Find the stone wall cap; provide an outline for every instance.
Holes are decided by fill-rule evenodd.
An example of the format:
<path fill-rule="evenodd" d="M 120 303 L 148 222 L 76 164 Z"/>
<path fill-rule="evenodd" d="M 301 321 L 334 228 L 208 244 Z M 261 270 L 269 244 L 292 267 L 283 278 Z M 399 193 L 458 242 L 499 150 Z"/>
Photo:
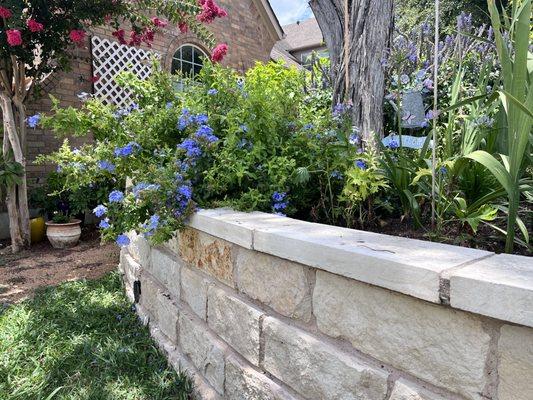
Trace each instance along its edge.
<path fill-rule="evenodd" d="M 499 319 L 533 327 L 533 258 L 514 255 L 496 255 L 457 270 L 450 275 L 450 300 L 453 307 Z"/>
<path fill-rule="evenodd" d="M 386 288 L 436 303 L 440 303 L 440 288 L 441 274 L 445 271 L 477 260 L 492 254 L 488 252 L 465 248 L 332 226 L 307 222 L 260 212 L 244 213 L 228 209 L 202 210 L 191 218 L 191 227 L 226 240 L 246 248 L 255 250 L 367 283 Z"/>

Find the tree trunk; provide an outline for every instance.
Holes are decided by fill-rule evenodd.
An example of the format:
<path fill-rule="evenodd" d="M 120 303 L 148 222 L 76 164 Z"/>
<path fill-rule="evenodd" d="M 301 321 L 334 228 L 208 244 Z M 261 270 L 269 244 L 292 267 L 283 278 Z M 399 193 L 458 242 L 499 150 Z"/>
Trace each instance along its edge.
<path fill-rule="evenodd" d="M 26 171 L 26 163 L 25 158 L 16 124 L 13 110 L 14 104 L 9 95 L 4 92 L 0 92 L 0 99 L 4 125 L 3 153 L 6 158 L 10 150 L 13 152 L 14 160 L 22 165 L 24 173 L 21 178 L 22 182 L 20 185 L 14 185 L 7 188 L 7 195 L 6 200 L 10 224 L 10 231 L 12 242 L 12 252 L 18 252 L 30 246 L 30 233 L 29 210 L 27 196 Z"/>
<path fill-rule="evenodd" d="M 353 103 L 353 124 L 360 129 L 367 143 L 371 144 L 375 142 L 375 134 L 383 135 L 383 103 L 385 88 L 385 77 L 381 61 L 387 57 L 392 35 L 394 15 L 393 10 L 393 0 L 311 0 L 310 5 L 315 15 L 323 33 L 324 39 L 330 53 L 333 88 L 334 93 L 333 100 L 334 104 L 348 101 Z M 349 73 L 348 92 L 346 92 L 345 48 L 344 43 L 345 15 L 344 11 L 345 1 L 348 1 L 349 15 L 349 58 L 348 69 Z"/>

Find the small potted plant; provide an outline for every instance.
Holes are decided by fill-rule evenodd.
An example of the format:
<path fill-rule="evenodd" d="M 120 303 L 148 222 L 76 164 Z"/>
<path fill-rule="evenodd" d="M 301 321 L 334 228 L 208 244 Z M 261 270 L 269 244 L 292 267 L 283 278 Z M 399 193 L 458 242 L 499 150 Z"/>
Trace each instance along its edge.
<path fill-rule="evenodd" d="M 64 249 L 74 247 L 79 241 L 81 234 L 81 220 L 72 218 L 67 211 L 59 211 L 54 213 L 51 221 L 46 222 L 47 229 L 46 234 L 48 239 L 53 247 L 57 249 Z"/>

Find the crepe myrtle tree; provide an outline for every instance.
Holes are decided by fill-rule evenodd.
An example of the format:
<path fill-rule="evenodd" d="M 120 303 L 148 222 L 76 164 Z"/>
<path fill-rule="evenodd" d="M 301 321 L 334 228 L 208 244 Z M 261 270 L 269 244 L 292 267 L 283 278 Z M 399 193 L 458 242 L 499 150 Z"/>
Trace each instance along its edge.
<path fill-rule="evenodd" d="M 214 39 L 205 26 L 217 18 L 226 16 L 226 12 L 212 0 L 5 0 L 0 3 L 0 101 L 3 123 L 2 151 L 5 159 L 10 159 L 20 165 L 20 179 L 8 186 L 6 197 L 13 253 L 30 246 L 29 219 L 26 176 L 26 138 L 27 126 L 34 127 L 39 123 L 39 115 L 26 118 L 26 103 L 46 77 L 55 72 L 67 68 L 75 46 L 85 46 L 87 33 L 93 27 L 105 24 L 112 26 L 115 30 L 113 34 L 120 43 L 135 46 L 143 44 L 150 45 L 157 31 L 169 24 L 175 24 L 182 33 L 192 31 L 202 40 L 213 48 L 212 61 L 220 61 L 228 50 L 225 44 L 215 45 Z"/>
<path fill-rule="evenodd" d="M 367 143 L 372 144 L 375 139 L 375 134 L 381 135 L 383 131 L 383 102 L 385 87 L 385 77 L 382 63 L 386 58 L 393 30 L 394 13 L 393 0 L 310 0 L 309 4 L 323 33 L 325 42 L 330 54 L 333 89 L 333 104 L 344 103 L 351 104 L 353 125 L 360 129 Z M 348 37 L 348 58 L 345 52 L 345 41 Z M 346 27 L 346 14 L 348 23 Z"/>

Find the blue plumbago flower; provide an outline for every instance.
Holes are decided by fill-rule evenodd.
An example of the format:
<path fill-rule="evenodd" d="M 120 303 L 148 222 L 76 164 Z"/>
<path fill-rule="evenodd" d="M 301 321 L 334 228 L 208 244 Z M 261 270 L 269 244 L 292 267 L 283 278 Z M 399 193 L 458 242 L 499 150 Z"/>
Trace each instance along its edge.
<path fill-rule="evenodd" d="M 474 121 L 474 125 L 477 127 L 485 127 L 489 128 L 492 127 L 495 121 L 494 119 L 486 115 L 482 115 Z"/>
<path fill-rule="evenodd" d="M 250 141 L 244 138 L 240 140 L 240 141 L 237 145 L 238 148 L 242 149 L 246 148 L 248 149 L 252 149 L 253 147 L 253 143 Z"/>
<path fill-rule="evenodd" d="M 287 197 L 287 193 L 285 192 L 281 192 L 275 191 L 272 196 L 272 200 L 275 202 L 281 202 Z"/>
<path fill-rule="evenodd" d="M 206 125 L 208 122 L 208 116 L 204 114 L 200 114 L 195 117 L 194 116 L 194 121 L 199 125 Z"/>
<path fill-rule="evenodd" d="M 218 90 L 213 88 L 213 89 L 208 90 L 207 94 L 213 96 L 217 94 L 218 94 Z"/>
<path fill-rule="evenodd" d="M 132 103 L 129 107 L 128 109 L 131 114 L 132 111 L 139 110 L 139 105 L 136 103 Z"/>
<path fill-rule="evenodd" d="M 115 148 L 114 153 L 115 157 L 127 157 L 133 154 L 134 152 L 139 151 L 142 149 L 140 145 L 135 142 L 131 142 L 129 143 L 123 147 L 119 147 Z"/>
<path fill-rule="evenodd" d="M 408 84 L 410 81 L 410 79 L 408 75 L 404 74 L 400 76 L 400 82 L 404 85 Z"/>
<path fill-rule="evenodd" d="M 98 162 L 98 168 L 112 173 L 113 172 L 114 172 L 116 168 L 115 165 L 110 162 L 106 160 L 103 160 Z"/>
<path fill-rule="evenodd" d="M 192 190 L 191 186 L 187 185 L 181 185 L 178 189 L 178 194 L 188 200 L 190 200 L 192 197 Z"/>
<path fill-rule="evenodd" d="M 149 229 L 154 230 L 158 228 L 160 221 L 160 216 L 156 214 L 150 217 L 150 220 L 148 226 Z"/>
<path fill-rule="evenodd" d="M 190 119 L 188 117 L 182 116 L 181 116 L 178 121 L 177 128 L 181 131 L 183 131 L 188 127 L 190 123 Z"/>
<path fill-rule="evenodd" d="M 421 30 L 424 35 L 429 35 L 431 32 L 431 27 L 430 25 L 427 21 L 421 24 Z"/>
<path fill-rule="evenodd" d="M 208 142 L 213 143 L 219 140 L 217 136 L 213 135 L 213 129 L 207 125 L 201 125 L 198 129 L 195 135 L 197 138 L 204 139 Z"/>
<path fill-rule="evenodd" d="M 95 209 L 94 207 L 93 213 L 96 217 L 100 218 L 101 217 L 107 213 L 107 208 L 103 205 L 98 205 Z"/>
<path fill-rule="evenodd" d="M 116 242 L 120 247 L 124 247 L 129 245 L 130 244 L 130 240 L 126 234 L 122 234 L 117 237 Z"/>
<path fill-rule="evenodd" d="M 394 150 L 395 149 L 400 148 L 399 143 L 396 139 L 392 139 L 387 146 L 389 148 Z"/>
<path fill-rule="evenodd" d="M 310 130 L 314 128 L 314 125 L 310 123 L 309 123 L 305 125 L 304 125 L 303 129 L 306 130 Z"/>
<path fill-rule="evenodd" d="M 287 207 L 288 206 L 288 202 L 278 202 L 273 205 L 274 209 L 274 210 L 278 211 L 285 210 Z"/>
<path fill-rule="evenodd" d="M 424 69 L 420 69 L 422 70 L 417 71 L 416 75 L 416 79 L 419 81 L 422 81 L 424 78 L 426 74 L 426 71 Z"/>
<path fill-rule="evenodd" d="M 145 182 L 141 182 L 133 187 L 132 192 L 135 198 L 139 198 L 141 193 L 144 191 L 156 191 L 160 189 L 160 185 L 156 184 L 150 184 Z"/>
<path fill-rule="evenodd" d="M 57 165 L 56 170 L 57 173 L 61 173 L 63 169 L 61 165 Z"/>
<path fill-rule="evenodd" d="M 248 126 L 245 124 L 241 124 L 240 126 L 240 130 L 245 133 L 247 133 L 249 130 Z"/>
<path fill-rule="evenodd" d="M 241 90 L 245 89 L 244 88 L 245 82 L 243 78 L 239 78 L 237 81 L 237 87 Z"/>
<path fill-rule="evenodd" d="M 186 153 L 187 157 L 192 158 L 200 157 L 202 154 L 202 150 L 199 145 L 195 140 L 188 138 L 183 141 L 178 147 L 186 151 Z"/>
<path fill-rule="evenodd" d="M 106 229 L 110 227 L 109 220 L 109 218 L 104 218 L 106 219 L 101 220 L 99 224 L 99 228 L 102 229 Z"/>
<path fill-rule="evenodd" d="M 166 105 L 166 109 L 168 110 L 172 108 L 173 108 L 173 102 L 167 102 Z"/>
<path fill-rule="evenodd" d="M 78 148 L 74 148 L 72 151 L 73 154 L 75 155 L 79 155 L 81 152 Z"/>
<path fill-rule="evenodd" d="M 329 175 L 333 178 L 341 180 L 343 179 L 343 174 L 341 172 L 337 171 L 334 171 Z"/>
<path fill-rule="evenodd" d="M 352 145 L 356 145 L 360 144 L 360 136 L 356 133 L 352 133 L 349 137 L 349 143 Z"/>
<path fill-rule="evenodd" d="M 82 171 L 86 170 L 86 165 L 80 162 L 73 162 L 68 164 L 70 165 L 68 166 L 74 167 L 72 168 L 78 169 Z"/>
<path fill-rule="evenodd" d="M 40 123 L 41 119 L 41 115 L 40 114 L 36 114 L 27 118 L 27 123 L 30 128 L 36 128 L 39 123 Z"/>
<path fill-rule="evenodd" d="M 362 170 L 366 170 L 367 169 L 367 165 L 365 161 L 361 160 L 357 160 L 355 164 L 356 166 Z"/>
<path fill-rule="evenodd" d="M 446 175 L 448 172 L 447 168 L 444 166 L 442 166 L 439 171 L 441 175 Z"/>
<path fill-rule="evenodd" d="M 119 203 L 123 201 L 124 197 L 124 195 L 121 191 L 115 190 L 116 191 L 112 191 L 109 195 L 109 201 L 113 203 Z"/>

